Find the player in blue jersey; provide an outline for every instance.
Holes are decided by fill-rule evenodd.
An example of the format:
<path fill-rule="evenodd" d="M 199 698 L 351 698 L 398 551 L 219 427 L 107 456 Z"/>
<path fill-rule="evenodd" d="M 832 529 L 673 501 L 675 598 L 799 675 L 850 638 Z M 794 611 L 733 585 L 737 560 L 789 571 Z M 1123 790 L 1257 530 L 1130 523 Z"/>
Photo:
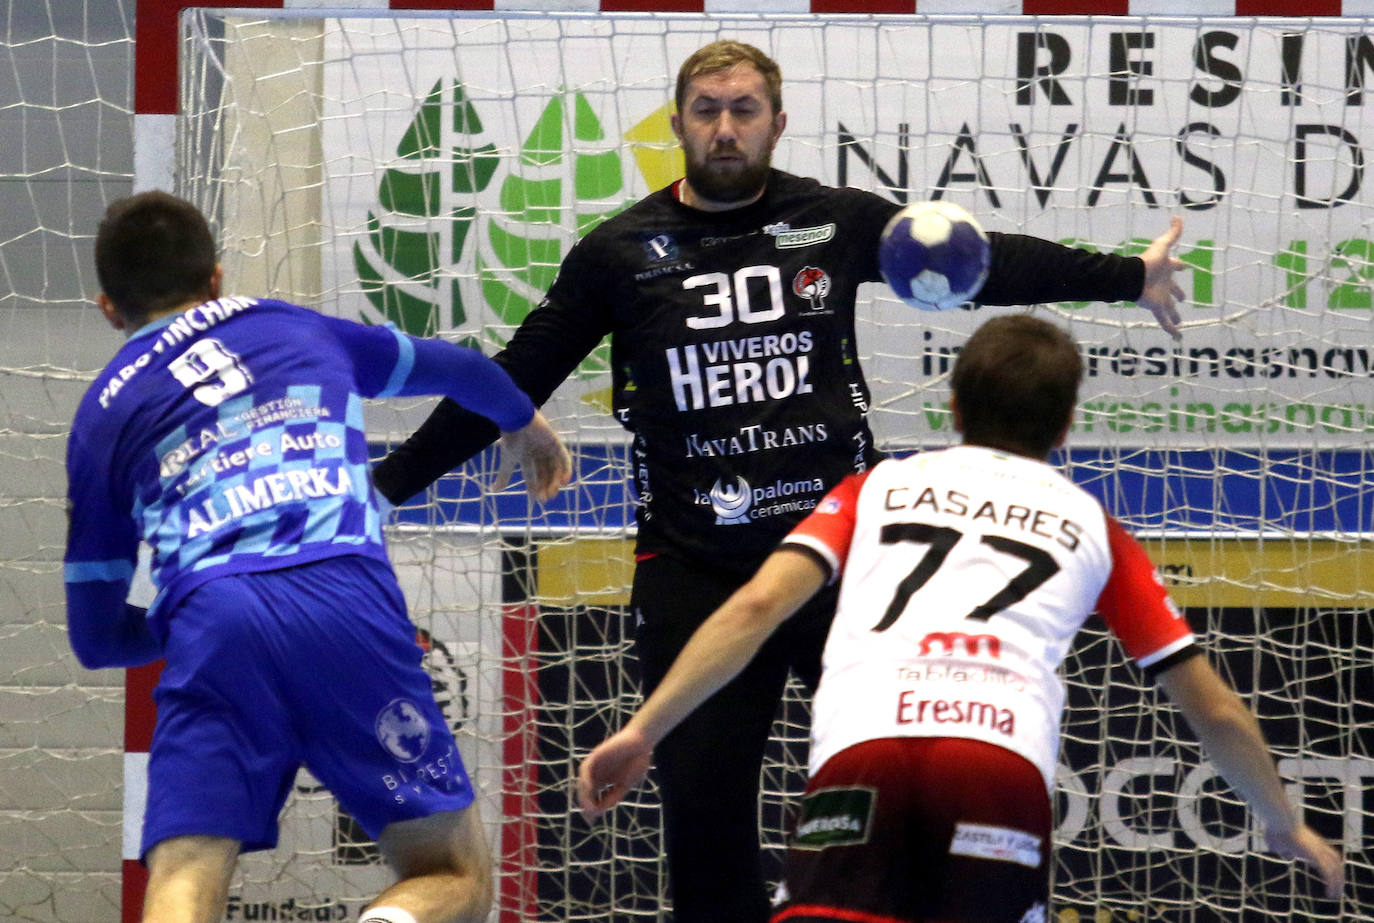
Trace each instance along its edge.
<path fill-rule="evenodd" d="M 143 920 L 184 922 L 221 920 L 238 853 L 275 846 L 278 813 L 301 764 L 328 787 L 379 846 L 399 877 L 361 916 L 370 923 L 485 920 L 492 900 L 490 862 L 469 779 L 432 690 L 385 547 L 371 485 L 362 400 L 393 395 L 441 394 L 488 418 L 503 431 L 503 451 L 520 462 L 532 496 L 546 501 L 570 478 L 569 456 L 547 423 L 502 369 L 474 350 L 326 316 L 282 301 L 222 296 L 214 242 L 204 218 L 192 205 L 162 192 L 146 192 L 112 204 L 100 225 L 95 247 L 101 313 L 130 338 L 82 398 L 68 446 L 70 529 L 65 560 L 69 635 L 78 659 L 89 668 L 141 665 L 162 657 L 141 852 L 150 872 Z M 156 598 L 147 612 L 125 603 L 140 541 L 151 545 Z"/>

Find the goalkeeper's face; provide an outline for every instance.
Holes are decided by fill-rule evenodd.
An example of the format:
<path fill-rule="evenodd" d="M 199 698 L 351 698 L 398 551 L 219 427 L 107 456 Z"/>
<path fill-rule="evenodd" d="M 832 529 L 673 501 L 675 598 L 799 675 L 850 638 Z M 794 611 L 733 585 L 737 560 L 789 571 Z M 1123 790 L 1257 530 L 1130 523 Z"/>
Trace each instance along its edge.
<path fill-rule="evenodd" d="M 689 84 L 683 112 L 673 115 L 673 127 L 685 154 L 687 184 L 695 200 L 688 203 L 711 210 L 743 206 L 761 195 L 771 164 L 771 154 L 785 126 L 786 113 L 774 112 L 764 79 L 752 65 L 740 64 L 728 70 L 698 75 Z"/>

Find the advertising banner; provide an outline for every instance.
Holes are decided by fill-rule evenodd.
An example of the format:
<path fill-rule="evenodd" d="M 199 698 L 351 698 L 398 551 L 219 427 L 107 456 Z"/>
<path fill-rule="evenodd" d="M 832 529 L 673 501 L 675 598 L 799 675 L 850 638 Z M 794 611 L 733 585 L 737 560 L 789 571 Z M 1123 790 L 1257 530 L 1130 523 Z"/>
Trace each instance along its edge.
<path fill-rule="evenodd" d="M 782 66 L 787 127 L 774 164 L 828 183 L 865 187 L 899 202 L 938 198 L 965 204 L 990 230 L 1027 233 L 1103 251 L 1137 254 L 1177 215 L 1183 216 L 1184 337 L 1175 343 L 1133 303 L 1052 305 L 1084 345 L 1089 372 L 1075 445 L 1355 447 L 1374 429 L 1370 333 L 1374 247 L 1363 148 L 1374 132 L 1366 81 L 1374 71 L 1374 43 L 1364 22 L 1028 17 L 807 19 L 744 17 L 634 19 L 511 17 L 458 19 L 442 30 L 404 20 L 350 20 L 325 32 L 324 193 L 336 243 L 325 254 L 325 274 L 344 291 L 338 310 L 420 332 L 442 332 L 497 348 L 542 296 L 566 251 L 596 224 L 681 175 L 681 157 L 668 126 L 676 67 L 695 48 L 718 37 L 742 38 L 768 51 Z M 875 427 L 890 442 L 921 445 L 950 438 L 943 382 L 961 342 L 986 312 L 914 312 L 875 284 L 859 307 L 861 351 L 875 395 Z M 567 416 L 604 404 L 609 379 L 604 350 L 589 358 L 555 406 Z"/>

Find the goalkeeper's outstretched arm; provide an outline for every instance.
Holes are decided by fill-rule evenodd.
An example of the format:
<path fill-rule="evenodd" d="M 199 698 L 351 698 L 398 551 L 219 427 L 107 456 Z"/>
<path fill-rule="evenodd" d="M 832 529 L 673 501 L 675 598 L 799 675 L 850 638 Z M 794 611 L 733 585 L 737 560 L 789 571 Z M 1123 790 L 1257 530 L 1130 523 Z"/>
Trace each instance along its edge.
<path fill-rule="evenodd" d="M 495 489 L 503 488 L 515 463 L 521 467 L 530 495 L 542 502 L 551 499 L 571 478 L 571 460 L 565 448 L 531 398 L 498 363 L 473 348 L 434 339 L 427 339 L 335 318 L 321 317 L 320 322 L 326 325 L 355 359 L 358 387 L 365 396 L 443 395 L 454 419 L 430 428 L 454 427 L 451 443 L 459 443 L 465 439 L 485 443 L 501 435 L 503 469 Z M 401 502 L 413 494 L 376 469 L 373 483 L 390 503 Z M 442 466 L 451 459 L 447 452 L 432 451 Z M 447 469 L 424 472 L 437 478 Z M 443 435 L 436 431 L 428 435 L 431 442 Z"/>
<path fill-rule="evenodd" d="M 456 467 L 464 463 L 501 437 L 496 425 L 458 400 L 447 398 L 440 402 L 413 435 L 374 466 L 373 477 L 378 490 L 392 503 L 401 504 Z M 592 317 L 548 298 L 523 321 L 505 349 L 491 358 L 537 406 L 541 406 L 603 338 L 608 329 L 606 317 Z"/>

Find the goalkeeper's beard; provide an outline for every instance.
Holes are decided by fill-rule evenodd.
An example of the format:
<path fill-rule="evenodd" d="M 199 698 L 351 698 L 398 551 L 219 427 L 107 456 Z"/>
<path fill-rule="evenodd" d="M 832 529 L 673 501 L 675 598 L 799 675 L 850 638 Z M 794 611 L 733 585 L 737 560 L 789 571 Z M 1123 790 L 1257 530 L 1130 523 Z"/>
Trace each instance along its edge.
<path fill-rule="evenodd" d="M 688 183 L 695 194 L 708 201 L 727 204 L 751 200 L 764 189 L 771 167 L 771 153 L 765 153 L 761 159 L 735 170 L 723 171 L 712 167 L 708 158 L 700 159 L 687 155 L 685 165 L 685 175 Z"/>

